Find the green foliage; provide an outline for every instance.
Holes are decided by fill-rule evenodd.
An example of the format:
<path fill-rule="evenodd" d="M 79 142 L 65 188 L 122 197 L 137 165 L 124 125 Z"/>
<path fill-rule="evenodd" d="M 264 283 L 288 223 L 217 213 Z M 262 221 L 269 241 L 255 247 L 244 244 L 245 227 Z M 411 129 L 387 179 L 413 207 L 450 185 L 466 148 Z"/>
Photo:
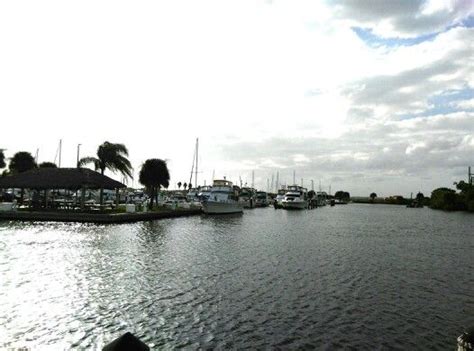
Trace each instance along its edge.
<path fill-rule="evenodd" d="M 57 165 L 55 163 L 49 162 L 44 162 L 40 163 L 38 167 L 41 168 L 57 168 Z"/>
<path fill-rule="evenodd" d="M 0 169 L 1 169 L 6 167 L 4 151 L 3 149 L 0 149 Z"/>
<path fill-rule="evenodd" d="M 36 163 L 32 155 L 28 152 L 17 152 L 11 159 L 10 161 L 9 168 L 11 174 L 13 174 L 22 173 L 35 168 L 37 167 Z"/>
<path fill-rule="evenodd" d="M 341 191 L 337 191 L 334 196 L 336 199 L 343 200 L 349 200 L 350 198 L 350 193 L 345 191 L 339 190 Z"/>
<path fill-rule="evenodd" d="M 151 193 L 151 197 L 150 208 L 153 208 L 153 202 L 156 195 L 157 190 L 163 187 L 167 188 L 169 184 L 170 177 L 166 162 L 166 161 L 159 159 L 148 159 L 142 166 L 139 175 L 139 182 L 149 189 Z"/>
<path fill-rule="evenodd" d="M 434 190 L 431 195 L 431 202 L 430 206 L 434 209 L 440 209 L 450 211 L 459 210 L 463 208 L 460 208 L 459 195 L 452 189 L 446 188 L 438 188 Z"/>
<path fill-rule="evenodd" d="M 88 157 L 82 158 L 79 162 L 79 166 L 83 166 L 92 163 L 94 166 L 95 170 L 100 170 L 103 175 L 107 168 L 108 169 L 114 172 L 118 172 L 125 176 L 132 178 L 132 168 L 131 164 L 127 158 L 128 156 L 128 151 L 124 144 L 118 144 L 111 143 L 106 141 L 98 147 L 97 153 L 97 157 Z"/>
<path fill-rule="evenodd" d="M 374 198 L 377 198 L 377 194 L 374 192 L 372 192 L 369 197 L 370 197 L 370 198 L 372 202 L 376 199 Z"/>

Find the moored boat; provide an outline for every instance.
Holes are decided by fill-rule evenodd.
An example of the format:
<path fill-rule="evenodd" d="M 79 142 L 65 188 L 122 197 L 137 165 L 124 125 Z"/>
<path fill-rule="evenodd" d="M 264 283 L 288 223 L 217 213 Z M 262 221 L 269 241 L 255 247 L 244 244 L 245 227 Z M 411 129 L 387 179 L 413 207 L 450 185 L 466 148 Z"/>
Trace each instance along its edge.
<path fill-rule="evenodd" d="M 204 213 L 209 214 L 220 214 L 243 213 L 243 206 L 238 200 L 238 195 L 234 190 L 232 182 L 228 181 L 224 179 L 225 180 L 215 180 L 212 187 L 210 194 L 208 198 L 202 202 L 202 208 Z"/>
<path fill-rule="evenodd" d="M 308 208 L 307 189 L 297 185 L 293 185 L 288 187 L 283 200 L 282 201 L 282 207 L 286 209 L 304 209 Z"/>

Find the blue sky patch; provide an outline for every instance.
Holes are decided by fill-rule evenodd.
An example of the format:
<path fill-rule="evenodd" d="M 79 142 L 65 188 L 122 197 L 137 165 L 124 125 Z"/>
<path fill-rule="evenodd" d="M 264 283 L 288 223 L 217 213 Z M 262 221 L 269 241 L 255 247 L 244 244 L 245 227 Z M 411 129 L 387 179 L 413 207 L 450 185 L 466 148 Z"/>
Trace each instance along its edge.
<path fill-rule="evenodd" d="M 464 110 L 456 107 L 456 102 L 472 99 L 474 98 L 474 89 L 468 88 L 457 90 L 450 90 L 446 91 L 441 94 L 435 95 L 429 98 L 428 102 L 432 107 L 420 113 L 416 114 L 406 114 L 398 116 L 402 120 L 414 118 L 419 117 L 423 117 L 436 115 L 441 114 L 446 114 L 460 111 Z"/>
<path fill-rule="evenodd" d="M 414 38 L 386 38 L 380 37 L 374 34 L 371 29 L 364 28 L 360 27 L 352 27 L 352 29 L 358 36 L 361 39 L 367 44 L 372 47 L 389 46 L 387 47 L 405 46 L 409 46 L 416 45 L 425 41 L 432 40 L 439 34 L 435 33 L 419 36 Z"/>

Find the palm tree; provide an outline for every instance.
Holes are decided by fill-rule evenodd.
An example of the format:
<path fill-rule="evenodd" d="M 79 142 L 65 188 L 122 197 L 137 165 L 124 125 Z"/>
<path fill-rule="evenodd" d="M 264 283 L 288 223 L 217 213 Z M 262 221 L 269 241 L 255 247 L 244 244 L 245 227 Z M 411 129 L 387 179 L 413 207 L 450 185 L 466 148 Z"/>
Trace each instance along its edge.
<path fill-rule="evenodd" d="M 166 161 L 159 159 L 148 159 L 142 166 L 139 175 L 139 182 L 145 186 L 150 190 L 151 196 L 150 209 L 152 209 L 154 200 L 157 194 L 157 190 L 162 186 L 166 188 L 169 186 L 169 181 L 170 177 L 166 162 Z"/>
<path fill-rule="evenodd" d="M 28 152 L 16 152 L 11 159 L 9 165 L 9 169 L 11 174 L 15 174 L 22 173 L 37 167 L 35 160 L 32 155 Z M 22 204 L 24 195 L 24 188 L 21 189 L 20 201 Z"/>
<path fill-rule="evenodd" d="M 183 185 L 183 189 L 186 190 L 187 189 L 187 185 L 186 181 Z"/>
<path fill-rule="evenodd" d="M 182 183 L 180 182 L 177 183 L 178 189 L 182 188 L 181 187 Z"/>
<path fill-rule="evenodd" d="M 4 150 L 2 149 L 0 149 L 0 169 L 4 168 L 5 167 L 6 167 L 4 152 Z"/>
<path fill-rule="evenodd" d="M 106 168 L 114 172 L 118 172 L 127 177 L 133 178 L 132 173 L 132 167 L 129 160 L 127 159 L 128 151 L 124 144 L 112 143 L 106 141 L 98 147 L 97 153 L 97 157 L 85 157 L 79 160 L 79 167 L 92 163 L 94 166 L 96 171 L 100 170 L 100 174 L 104 175 Z M 103 189 L 100 189 L 100 203 L 103 204 Z"/>

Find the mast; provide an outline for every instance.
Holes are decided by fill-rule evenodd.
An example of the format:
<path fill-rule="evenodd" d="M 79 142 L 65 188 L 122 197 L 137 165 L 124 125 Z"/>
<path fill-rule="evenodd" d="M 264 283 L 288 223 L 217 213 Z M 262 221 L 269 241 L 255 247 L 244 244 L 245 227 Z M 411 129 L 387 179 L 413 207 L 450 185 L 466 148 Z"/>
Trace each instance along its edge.
<path fill-rule="evenodd" d="M 196 160 L 195 177 L 195 186 L 197 189 L 198 183 L 197 177 L 198 173 L 198 151 L 199 145 L 198 140 L 200 139 L 196 138 Z"/>
<path fill-rule="evenodd" d="M 36 165 L 38 163 L 39 149 L 39 148 L 36 149 L 35 160 Z"/>
<path fill-rule="evenodd" d="M 296 174 L 294 169 L 293 172 L 293 184 L 296 185 Z"/>
<path fill-rule="evenodd" d="M 60 139 L 59 144 L 59 157 L 58 168 L 61 168 L 61 164 L 62 148 L 62 139 Z"/>
<path fill-rule="evenodd" d="M 311 190 L 314 191 L 314 180 L 311 180 Z"/>
<path fill-rule="evenodd" d="M 252 179 L 251 188 L 254 188 L 254 172 L 252 169 Z"/>
<path fill-rule="evenodd" d="M 276 180 L 276 192 L 278 192 L 279 188 L 279 171 L 277 171 Z"/>

